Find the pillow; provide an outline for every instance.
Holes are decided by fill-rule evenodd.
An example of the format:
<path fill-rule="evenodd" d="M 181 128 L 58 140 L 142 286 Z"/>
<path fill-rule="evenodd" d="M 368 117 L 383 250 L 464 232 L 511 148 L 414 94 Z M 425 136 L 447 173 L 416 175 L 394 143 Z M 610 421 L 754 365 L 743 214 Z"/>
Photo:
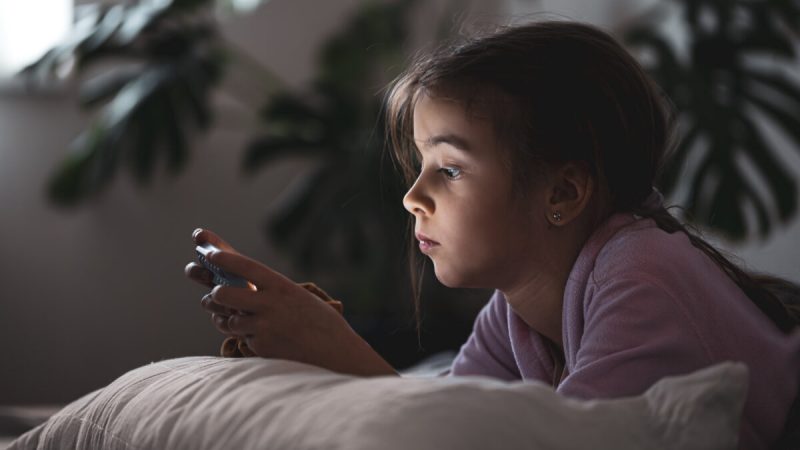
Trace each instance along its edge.
<path fill-rule="evenodd" d="M 609 400 L 583 401 L 562 397 L 546 384 L 527 381 L 506 382 L 482 377 L 392 377 L 362 378 L 334 373 L 317 367 L 291 361 L 254 358 L 187 357 L 153 363 L 128 372 L 109 385 L 72 402 L 46 422 L 16 439 L 8 450 L 31 449 L 351 449 L 535 449 L 607 448 L 612 449 L 735 449 L 747 384 L 747 369 L 742 363 L 723 363 L 685 376 L 662 379 L 641 396 Z"/>

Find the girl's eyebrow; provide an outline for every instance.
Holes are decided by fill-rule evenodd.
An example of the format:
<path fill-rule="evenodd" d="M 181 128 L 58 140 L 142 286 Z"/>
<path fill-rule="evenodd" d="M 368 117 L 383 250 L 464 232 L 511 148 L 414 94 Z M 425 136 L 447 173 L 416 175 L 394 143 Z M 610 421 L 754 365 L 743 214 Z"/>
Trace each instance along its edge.
<path fill-rule="evenodd" d="M 465 139 L 457 135 L 448 133 L 448 134 L 437 135 L 429 138 L 423 142 L 424 147 L 432 147 L 444 143 L 465 152 L 470 152 L 470 146 Z"/>

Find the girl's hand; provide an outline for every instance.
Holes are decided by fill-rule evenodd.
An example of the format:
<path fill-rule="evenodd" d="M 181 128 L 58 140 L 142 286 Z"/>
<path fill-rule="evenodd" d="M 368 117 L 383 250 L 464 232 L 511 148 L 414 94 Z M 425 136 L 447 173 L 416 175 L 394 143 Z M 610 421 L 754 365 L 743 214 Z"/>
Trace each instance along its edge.
<path fill-rule="evenodd" d="M 208 261 L 229 273 L 243 277 L 251 282 L 255 290 L 233 287 L 217 286 L 200 302 L 211 312 L 215 326 L 224 334 L 243 338 L 251 350 L 261 357 L 292 360 L 314 365 L 338 372 L 357 375 L 396 375 L 394 369 L 382 358 L 354 331 L 340 314 L 318 297 L 292 281 L 262 264 L 238 253 L 215 235 L 207 234 L 216 238 L 216 242 L 208 240 L 222 249 L 221 243 L 226 249 L 207 255 Z"/>
<path fill-rule="evenodd" d="M 184 268 L 185 275 L 192 280 L 204 286 L 212 288 L 216 285 L 213 282 L 213 274 L 201 264 L 195 261 L 190 263 Z M 195 245 L 201 245 L 205 243 L 210 243 L 223 250 L 238 253 L 233 247 L 213 232 L 209 230 L 198 228 L 193 232 L 192 237 Z M 205 304 L 201 300 L 201 305 L 212 313 L 211 318 L 214 323 L 224 323 L 231 315 L 237 312 L 214 303 L 206 302 Z M 223 331 L 228 336 L 233 336 L 229 331 Z"/>
<path fill-rule="evenodd" d="M 198 228 L 192 233 L 192 238 L 196 246 L 208 243 L 212 244 L 218 248 L 229 252 L 238 253 L 233 247 L 213 232 L 212 231 Z M 197 262 L 191 262 L 185 268 L 185 272 L 186 276 L 202 285 L 213 288 L 215 285 L 213 282 L 213 274 L 201 264 Z"/>

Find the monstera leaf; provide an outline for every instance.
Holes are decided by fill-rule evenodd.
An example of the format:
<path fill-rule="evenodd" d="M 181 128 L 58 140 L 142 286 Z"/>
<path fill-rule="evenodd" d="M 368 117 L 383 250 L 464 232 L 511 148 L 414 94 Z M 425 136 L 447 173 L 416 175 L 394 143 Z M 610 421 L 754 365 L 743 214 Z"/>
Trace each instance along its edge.
<path fill-rule="evenodd" d="M 687 54 L 679 56 L 669 40 L 648 23 L 629 29 L 624 39 L 633 47 L 648 50 L 653 57 L 647 67 L 675 104 L 680 114 L 682 139 L 660 183 L 661 189 L 668 194 L 675 191 L 677 184 L 689 183 L 686 209 L 695 222 L 717 231 L 732 240 L 741 240 L 752 234 L 746 218 L 746 208 L 751 207 L 755 211 L 757 233 L 764 237 L 777 225 L 788 221 L 797 211 L 797 176 L 781 164 L 774 144 L 764 134 L 759 118 L 766 120 L 786 134 L 800 151 L 800 87 L 783 73 L 775 61 L 796 64 L 794 49 L 788 29 L 796 33 L 800 30 L 800 6 L 795 2 L 773 1 L 716 1 L 682 0 L 687 44 Z M 766 56 L 772 59 L 772 64 L 757 64 L 757 58 Z M 748 175 L 747 168 L 758 174 L 757 180 Z M 694 167 L 686 167 L 689 159 L 698 161 Z M 759 183 L 766 188 L 766 196 L 758 187 Z"/>
<path fill-rule="evenodd" d="M 49 182 L 50 198 L 61 204 L 73 204 L 86 200 L 104 188 L 120 165 L 127 165 L 138 181 L 147 182 L 155 171 L 160 156 L 166 161 L 167 168 L 174 173 L 183 167 L 189 154 L 188 127 L 204 129 L 210 125 L 212 118 L 207 95 L 220 79 L 223 61 L 221 52 L 217 45 L 214 24 L 197 19 L 210 1 L 206 0 L 176 0 L 172 1 L 146 1 L 131 5 L 88 5 L 80 8 L 74 31 L 66 42 L 50 51 L 23 71 L 30 83 L 35 85 L 73 70 L 81 73 L 99 63 L 114 62 L 112 68 L 83 83 L 80 93 L 80 105 L 87 109 L 99 109 L 96 120 L 70 145 L 70 153 Z"/>
<path fill-rule="evenodd" d="M 405 23 L 410 0 L 387 4 L 367 4 L 322 48 L 318 75 L 307 93 L 286 93 L 272 97 L 262 111 L 265 133 L 252 141 L 246 150 L 243 167 L 250 174 L 277 159 L 289 156 L 305 155 L 315 158 L 318 164 L 295 188 L 294 194 L 272 211 L 267 228 L 270 240 L 278 244 L 305 270 L 324 268 L 328 274 L 339 269 L 348 272 L 342 279 L 359 279 L 358 283 L 349 282 L 349 287 L 372 294 L 347 293 L 349 301 L 362 301 L 356 308 L 386 308 L 391 302 L 374 302 L 374 293 L 386 291 L 406 282 L 406 278 L 397 276 L 397 264 L 405 249 L 401 237 L 405 234 L 405 214 L 401 206 L 401 184 L 385 154 L 380 99 L 376 92 L 396 73 L 386 73 L 384 67 L 400 67 L 404 56 L 401 46 L 406 37 Z"/>

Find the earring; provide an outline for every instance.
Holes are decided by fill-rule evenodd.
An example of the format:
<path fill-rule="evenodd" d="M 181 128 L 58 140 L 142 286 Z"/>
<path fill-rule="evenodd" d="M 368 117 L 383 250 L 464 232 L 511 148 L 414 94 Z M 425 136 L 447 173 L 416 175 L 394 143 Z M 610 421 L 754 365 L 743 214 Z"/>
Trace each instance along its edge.
<path fill-rule="evenodd" d="M 553 220 L 556 222 L 560 222 L 562 218 L 561 212 L 560 211 L 556 211 L 552 213 Z"/>

